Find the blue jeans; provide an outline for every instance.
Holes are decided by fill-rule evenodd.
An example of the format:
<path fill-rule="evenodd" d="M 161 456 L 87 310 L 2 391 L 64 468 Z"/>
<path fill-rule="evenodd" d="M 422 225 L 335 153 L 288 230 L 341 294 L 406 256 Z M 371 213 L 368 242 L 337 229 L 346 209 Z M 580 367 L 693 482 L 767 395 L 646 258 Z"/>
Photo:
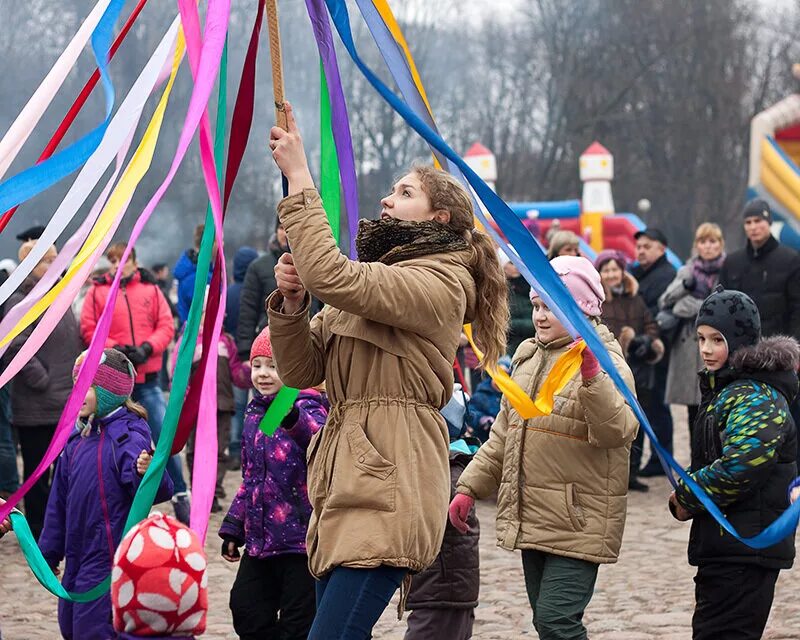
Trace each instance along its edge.
<path fill-rule="evenodd" d="M 161 431 L 166 411 L 166 404 L 163 393 L 157 381 L 134 385 L 132 399 L 144 406 L 148 414 L 148 422 L 154 442 L 157 444 Z M 166 469 L 173 482 L 175 493 L 187 492 L 187 487 L 182 472 L 181 460 L 179 455 L 173 455 L 168 461 Z"/>
<path fill-rule="evenodd" d="M 316 584 L 317 600 L 317 612 L 307 640 L 369 640 L 373 628 L 408 572 L 406 568 L 381 566 L 373 569 L 355 569 L 344 567 L 336 567 Z"/>
<path fill-rule="evenodd" d="M 0 491 L 12 493 L 19 487 L 19 479 L 16 455 L 16 446 L 13 440 L 11 425 L 10 399 L 7 385 L 0 389 Z"/>
<path fill-rule="evenodd" d="M 231 433 L 229 447 L 229 460 L 238 460 L 241 456 L 241 436 L 243 429 L 243 423 L 244 415 L 248 402 L 249 389 L 243 389 L 234 386 L 233 390 L 234 392 L 235 412 L 232 418 L 231 425 Z"/>

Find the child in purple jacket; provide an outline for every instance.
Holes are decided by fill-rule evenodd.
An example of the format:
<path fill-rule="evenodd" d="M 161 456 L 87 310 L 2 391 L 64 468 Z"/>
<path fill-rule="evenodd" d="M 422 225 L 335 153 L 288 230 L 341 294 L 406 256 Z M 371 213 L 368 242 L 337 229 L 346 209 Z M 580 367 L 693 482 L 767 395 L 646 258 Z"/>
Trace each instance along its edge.
<path fill-rule="evenodd" d="M 44 557 L 57 575 L 59 562 L 65 559 L 66 563 L 62 584 L 68 591 L 83 592 L 93 588 L 110 574 L 114 553 L 122 537 L 124 526 L 139 484 L 151 461 L 151 436 L 144 409 L 130 399 L 136 375 L 133 365 L 123 353 L 115 349 L 107 348 L 84 401 L 76 427 L 58 461 L 47 505 L 43 530 L 38 543 Z M 58 612 L 59 628 L 64 639 L 103 640 L 114 637 L 110 594 L 106 594 L 93 601 L 79 604 L 59 599 Z M 155 502 L 169 501 L 173 491 L 172 480 L 164 473 Z M 74 377 L 84 355 L 75 364 Z"/>
<path fill-rule="evenodd" d="M 308 569 L 305 540 L 311 508 L 307 494 L 306 452 L 312 436 L 321 429 L 327 417 L 328 403 L 325 395 L 314 389 L 301 391 L 293 407 L 272 436 L 265 435 L 259 428 L 260 421 L 283 384 L 278 377 L 273 360 L 268 327 L 253 342 L 250 355 L 251 375 L 255 393 L 245 413 L 241 452 L 243 481 L 218 532 L 222 540 L 222 557 L 231 563 L 240 561 L 239 547 L 245 545 L 245 550 L 230 596 L 234 628 L 241 639 L 306 639 L 315 615 L 315 582 Z"/>

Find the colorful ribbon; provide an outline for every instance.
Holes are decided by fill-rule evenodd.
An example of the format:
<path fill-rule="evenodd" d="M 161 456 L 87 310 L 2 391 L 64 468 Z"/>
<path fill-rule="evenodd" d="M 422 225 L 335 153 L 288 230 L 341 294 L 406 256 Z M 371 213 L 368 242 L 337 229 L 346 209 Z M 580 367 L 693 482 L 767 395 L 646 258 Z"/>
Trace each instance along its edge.
<path fill-rule="evenodd" d="M 41 117 L 50 104 L 89 40 L 108 7 L 110 0 L 99 0 L 45 78 L 26 104 L 0 142 L 0 177 L 3 176 L 30 135 Z"/>
<path fill-rule="evenodd" d="M 116 154 L 117 168 L 89 214 L 79 229 L 64 246 L 53 264 L 21 303 L 12 308 L 0 323 L 0 346 L 4 347 L 46 309 L 48 302 L 42 303 L 35 312 L 28 314 L 36 302 L 42 299 L 59 279 L 86 239 L 91 236 L 88 253 L 93 253 L 96 248 L 95 240 L 104 237 L 118 211 L 113 205 L 103 207 L 109 188 L 113 185 L 149 95 L 162 78 L 168 74 L 172 66 L 172 53 L 179 26 L 177 16 L 115 115 L 101 144 L 84 167 L 36 244 L 28 255 L 0 287 L 0 303 L 5 302 L 36 266 L 44 254 L 75 216 L 90 194 Z M 67 279 L 81 276 L 73 275 L 83 264 L 76 263 L 72 272 L 68 272 Z M 103 214 L 94 234 L 90 233 L 102 209 Z M 47 301 L 55 299 L 52 294 Z M 25 324 L 20 322 L 26 316 Z M 68 285 L 64 282 L 62 289 Z"/>
<path fill-rule="evenodd" d="M 140 144 L 115 191 L 125 198 L 124 209 L 128 205 L 136 187 L 151 164 L 154 150 L 163 120 L 165 110 L 184 51 L 183 38 L 178 31 L 179 23 L 177 17 L 168 33 L 174 41 L 177 34 L 178 40 L 173 57 L 172 71 L 166 88 Z M 22 514 L 12 512 L 11 516 L 15 531 L 26 559 L 34 574 L 42 585 L 56 596 L 75 602 L 84 602 L 96 599 L 108 590 L 110 582 L 108 578 L 85 593 L 67 592 L 61 585 L 43 557 Z M 147 502 L 147 496 L 140 498 L 138 490 L 130 512 L 137 516 L 133 524 L 146 517 L 152 505 L 155 494 Z M 54 305 L 48 312 L 57 311 L 58 319 L 69 306 L 83 280 L 74 279 L 71 294 L 60 297 L 56 303 L 63 305 L 60 310 Z M 95 260 L 102 252 L 101 246 L 94 255 Z M 166 440 L 164 444 L 159 443 L 162 448 L 167 448 L 169 444 Z M 93 262 L 89 262 L 84 268 L 89 271 Z M 108 241 L 113 233 L 113 229 L 108 236 Z M 23 348 L 28 348 L 29 339 Z M 69 430 L 64 441 L 70 436 Z M 158 483 L 161 477 L 159 473 Z"/>
<path fill-rule="evenodd" d="M 321 103 L 330 107 L 330 130 L 334 141 L 348 223 L 349 241 L 349 254 L 352 260 L 357 256 L 355 242 L 359 217 L 357 182 L 351 132 L 332 34 L 327 15 L 321 0 L 305 0 L 317 44 L 325 79 L 327 91 L 321 91 Z M 330 162 L 331 154 L 326 154 L 326 162 Z"/>
<path fill-rule="evenodd" d="M 181 135 L 169 173 L 146 207 L 134 226 L 128 246 L 121 259 L 124 264 L 143 229 L 175 175 L 184 157 L 202 117 L 212 89 L 223 46 L 229 11 L 230 0 L 210 0 L 207 18 L 207 38 L 203 45 L 203 53 Z M 29 488 L 54 461 L 62 449 L 74 425 L 84 398 L 98 365 L 109 330 L 121 278 L 122 270 L 118 270 L 109 291 L 107 303 L 98 323 L 96 331 L 79 371 L 72 394 L 68 400 L 47 452 L 32 476 L 0 508 L 0 519 L 5 518 Z M 149 494 L 151 505 L 168 457 L 174 430 L 174 426 L 171 432 L 166 428 L 162 434 L 167 446 L 158 447 L 148 472 L 143 479 L 140 491 Z"/>
<path fill-rule="evenodd" d="M 115 99 L 114 87 L 107 70 L 109 49 L 111 45 L 114 25 L 124 4 L 124 0 L 111 0 L 91 37 L 93 51 L 97 60 L 97 67 L 100 73 L 106 95 L 105 118 L 97 127 L 72 144 L 43 162 L 27 169 L 0 184 L 0 210 L 4 211 L 25 201 L 42 192 L 82 166 L 99 145 L 110 122 Z M 16 151 L 3 160 L 16 156 Z"/>
<path fill-rule="evenodd" d="M 226 214 L 228 203 L 248 142 L 254 112 L 256 65 L 259 37 L 263 21 L 264 3 L 257 0 L 257 12 L 240 79 L 231 126 L 231 135 L 225 179 L 225 186 L 222 213 L 223 221 Z M 219 265 L 215 265 L 215 269 L 210 288 L 203 334 L 202 357 L 191 378 L 178 425 L 176 440 L 173 446 L 173 451 L 179 451 L 187 440 L 192 428 L 196 425 L 200 409 L 204 382 L 208 369 L 209 358 L 216 357 L 216 348 L 206 334 L 212 330 L 210 322 L 219 308 L 220 300 L 219 296 L 220 282 Z M 193 303 L 198 297 L 203 298 L 201 284 L 196 279 Z M 207 273 L 209 263 L 202 263 L 198 258 L 198 273 Z M 205 232 L 209 231 L 208 221 Z"/>
<path fill-rule="evenodd" d="M 50 157 L 63 139 L 100 78 L 99 68 L 95 70 L 87 81 L 78 96 L 37 160 L 37 164 Z M 113 59 L 116 53 L 146 4 L 148 0 L 140 0 L 133 10 L 111 46 L 109 53 L 109 60 Z M 4 230 L 18 208 L 16 205 L 4 213 L 0 219 L 0 233 Z"/>
<path fill-rule="evenodd" d="M 800 501 L 793 504 L 776 520 L 756 537 L 744 538 L 739 535 L 707 493 L 691 478 L 658 441 L 636 399 L 635 395 L 627 386 L 617 370 L 611 357 L 591 324 L 572 298 L 564 284 L 549 264 L 546 257 L 514 213 L 447 144 L 424 120 L 390 90 L 359 57 L 352 35 L 345 0 L 326 0 L 333 22 L 348 53 L 361 72 L 379 93 L 421 136 L 460 168 L 477 195 L 487 208 L 522 260 L 536 271 L 542 290 L 536 290 L 563 324 L 572 326 L 585 341 L 634 411 L 664 466 L 674 470 L 698 498 L 705 508 L 730 535 L 753 548 L 765 548 L 773 545 L 794 532 L 800 517 Z M 668 473 L 670 480 L 675 484 L 674 478 Z M 509 248 L 503 242 L 501 248 Z"/>

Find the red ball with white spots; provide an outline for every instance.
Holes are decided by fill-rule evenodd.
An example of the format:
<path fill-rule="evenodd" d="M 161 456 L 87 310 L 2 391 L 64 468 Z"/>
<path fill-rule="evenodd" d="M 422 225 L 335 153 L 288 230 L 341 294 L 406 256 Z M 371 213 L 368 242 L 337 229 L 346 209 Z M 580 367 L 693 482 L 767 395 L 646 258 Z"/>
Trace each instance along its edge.
<path fill-rule="evenodd" d="M 123 539 L 115 554 L 111 590 L 114 627 L 116 631 L 137 635 L 200 635 L 205 631 L 207 610 L 207 560 L 197 535 L 172 517 L 156 513 L 131 529 Z"/>

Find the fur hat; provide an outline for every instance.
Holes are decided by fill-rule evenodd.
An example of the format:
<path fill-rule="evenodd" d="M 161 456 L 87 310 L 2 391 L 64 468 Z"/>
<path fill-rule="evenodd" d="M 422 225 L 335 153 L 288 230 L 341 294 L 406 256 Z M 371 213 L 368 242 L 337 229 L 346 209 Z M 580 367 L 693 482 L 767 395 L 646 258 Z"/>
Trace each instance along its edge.
<path fill-rule="evenodd" d="M 130 360 L 119 350 L 112 348 L 106 348 L 103 352 L 99 365 L 92 382 L 97 398 L 97 404 L 96 417 L 104 417 L 125 403 L 130 397 L 134 387 L 136 372 Z M 73 380 L 77 378 L 80 366 L 86 356 L 87 352 L 83 352 L 77 359 L 73 369 Z"/>
<path fill-rule="evenodd" d="M 269 327 L 265 327 L 252 343 L 250 354 L 250 361 L 259 356 L 264 357 L 272 358 L 273 354 L 270 336 Z"/>
<path fill-rule="evenodd" d="M 602 314 L 602 304 L 605 299 L 605 295 L 600 276 L 592 264 L 587 258 L 578 256 L 558 256 L 549 262 L 560 277 L 580 308 L 586 315 L 596 317 Z M 532 288 L 530 295 L 531 300 L 539 296 Z"/>
<path fill-rule="evenodd" d="M 719 284 L 717 289 L 704 301 L 698 313 L 695 326 L 699 327 L 703 325 L 709 326 L 720 332 L 726 340 L 730 357 L 740 348 L 754 345 L 761 339 L 761 324 L 759 311 L 752 299 L 744 293 L 736 290 L 724 290 Z"/>
<path fill-rule="evenodd" d="M 208 607 L 207 582 L 207 558 L 197 534 L 173 518 L 157 512 L 132 528 L 122 540 L 114 556 L 111 578 L 111 593 L 114 629 L 119 632 L 140 636 L 192 636 L 205 632 Z"/>

